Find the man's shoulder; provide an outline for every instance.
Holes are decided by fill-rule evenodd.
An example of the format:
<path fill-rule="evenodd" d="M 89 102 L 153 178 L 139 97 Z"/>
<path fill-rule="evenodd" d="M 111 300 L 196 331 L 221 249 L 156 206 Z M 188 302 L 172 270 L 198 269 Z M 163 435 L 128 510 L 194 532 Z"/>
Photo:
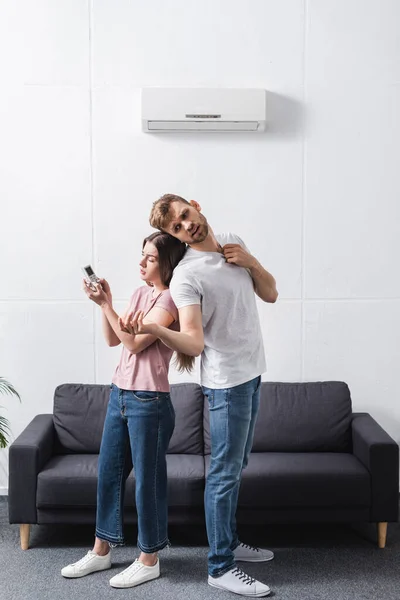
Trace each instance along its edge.
<path fill-rule="evenodd" d="M 194 262 L 189 256 L 185 255 L 183 258 L 174 269 L 173 274 L 174 277 L 177 273 L 181 276 L 190 275 L 193 271 L 193 262 Z"/>
<path fill-rule="evenodd" d="M 190 275 L 196 271 L 202 268 L 201 266 L 204 258 L 203 253 L 194 251 L 189 247 L 181 260 L 178 264 L 174 269 L 174 275 L 177 273 L 183 276 Z"/>
<path fill-rule="evenodd" d="M 174 269 L 171 281 L 171 285 L 173 282 L 174 284 L 184 282 L 190 282 L 196 279 L 195 270 L 196 270 L 193 265 L 192 261 L 188 260 L 184 257 L 180 262 Z"/>

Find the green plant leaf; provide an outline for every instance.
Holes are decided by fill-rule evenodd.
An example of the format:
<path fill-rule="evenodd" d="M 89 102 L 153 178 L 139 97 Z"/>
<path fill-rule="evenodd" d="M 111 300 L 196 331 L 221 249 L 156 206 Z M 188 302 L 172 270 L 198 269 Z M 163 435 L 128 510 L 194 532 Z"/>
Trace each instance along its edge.
<path fill-rule="evenodd" d="M 9 440 L 8 438 L 10 431 L 9 421 L 4 417 L 0 416 L 0 448 L 4 448 L 7 447 Z"/>
<path fill-rule="evenodd" d="M 21 399 L 19 394 L 12 384 L 10 383 L 2 377 L 0 377 L 0 393 L 8 394 L 11 395 L 15 395 L 20 401 Z"/>
<path fill-rule="evenodd" d="M 0 448 L 5 448 L 8 446 L 9 442 L 10 427 L 9 422 L 5 417 L 0 416 Z M 10 383 L 2 377 L 0 377 L 0 394 L 7 394 L 16 396 L 21 402 L 20 395 L 11 383 Z"/>

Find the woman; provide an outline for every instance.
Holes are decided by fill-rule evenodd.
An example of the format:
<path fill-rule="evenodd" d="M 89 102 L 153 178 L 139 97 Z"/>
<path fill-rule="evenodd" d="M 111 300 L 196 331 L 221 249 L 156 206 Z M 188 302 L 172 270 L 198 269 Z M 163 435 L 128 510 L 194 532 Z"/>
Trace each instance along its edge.
<path fill-rule="evenodd" d="M 111 586 L 121 588 L 131 587 L 158 577 L 161 573 L 157 552 L 169 544 L 167 532 L 167 486 L 166 453 L 175 423 L 175 416 L 169 393 L 168 370 L 173 351 L 152 335 L 133 335 L 130 323 L 133 313 L 144 311 L 146 319 L 174 329 L 178 329 L 178 313 L 168 290 L 173 270 L 185 253 L 186 246 L 168 234 L 157 232 L 144 239 L 140 269 L 140 277 L 148 286 L 141 286 L 134 292 L 124 319 L 119 318 L 113 309 L 111 291 L 108 283 L 103 278 L 93 291 L 85 282 L 84 290 L 88 297 L 101 307 L 103 315 L 103 334 L 109 346 L 123 345 L 121 357 L 112 380 L 109 404 L 105 421 L 98 465 L 98 479 L 95 547 L 80 560 L 62 569 L 62 576 L 72 578 L 79 577 L 111 567 L 110 547 L 123 544 L 123 512 L 125 481 L 131 466 L 130 455 L 134 466 L 138 525 L 138 544 L 141 554 L 130 566 L 110 580 Z M 191 370 L 195 358 L 183 355 L 177 355 L 177 368 Z"/>

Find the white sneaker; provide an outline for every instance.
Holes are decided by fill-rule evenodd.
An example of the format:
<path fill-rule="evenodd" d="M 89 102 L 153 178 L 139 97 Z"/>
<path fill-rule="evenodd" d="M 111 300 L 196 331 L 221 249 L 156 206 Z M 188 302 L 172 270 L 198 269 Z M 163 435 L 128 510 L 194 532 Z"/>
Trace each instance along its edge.
<path fill-rule="evenodd" d="M 110 579 L 110 585 L 115 588 L 130 588 L 159 577 L 160 575 L 160 568 L 159 559 L 157 559 L 157 563 L 153 566 L 147 566 L 137 559 L 130 565 L 130 566 L 120 573 Z"/>
<path fill-rule="evenodd" d="M 104 570 L 111 568 L 111 552 L 104 556 L 100 556 L 93 551 L 89 551 L 82 559 L 65 567 L 61 571 L 61 575 L 67 578 L 75 578 L 82 577 L 94 572 Z"/>
<path fill-rule="evenodd" d="M 254 562 L 266 562 L 272 560 L 274 557 L 274 553 L 269 550 L 263 550 L 259 548 L 250 546 L 246 544 L 240 543 L 238 547 L 234 551 L 235 561 Z"/>
<path fill-rule="evenodd" d="M 270 588 L 266 585 L 256 580 L 245 573 L 237 566 L 220 577 L 216 578 L 209 576 L 208 581 L 209 585 L 235 593 L 243 596 L 252 597 L 263 597 L 270 594 Z"/>

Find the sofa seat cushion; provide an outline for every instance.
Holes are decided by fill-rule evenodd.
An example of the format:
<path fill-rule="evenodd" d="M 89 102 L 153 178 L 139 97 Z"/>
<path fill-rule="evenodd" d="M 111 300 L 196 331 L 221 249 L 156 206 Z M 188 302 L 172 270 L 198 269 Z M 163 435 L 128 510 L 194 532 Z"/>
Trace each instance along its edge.
<path fill-rule="evenodd" d="M 168 489 L 168 500 L 169 506 L 174 507 L 184 506 L 203 507 L 204 503 L 205 473 L 204 456 L 181 454 L 168 454 L 167 459 Z"/>
<path fill-rule="evenodd" d="M 371 496 L 369 471 L 351 454 L 343 453 L 251 453 L 247 468 L 243 471 L 238 507 L 269 508 L 298 507 L 333 507 L 370 506 Z M 206 456 L 206 474 L 208 474 L 210 457 Z"/>
<path fill-rule="evenodd" d="M 98 454 L 71 454 L 54 456 L 45 466 L 38 476 L 37 499 L 37 508 L 54 507 L 89 507 L 96 506 L 97 492 L 97 474 Z M 169 506 L 203 505 L 204 481 L 204 456 L 186 455 L 167 455 L 168 486 Z M 128 477 L 125 494 L 125 505 L 134 505 L 134 472 L 132 471 Z"/>
<path fill-rule="evenodd" d="M 97 482 L 97 474 L 98 454 L 71 454 L 69 455 L 58 455 L 54 456 L 48 461 L 43 469 L 38 475 L 37 496 L 37 508 L 64 506 L 73 506 L 77 508 L 91 506 L 96 506 Z"/>

